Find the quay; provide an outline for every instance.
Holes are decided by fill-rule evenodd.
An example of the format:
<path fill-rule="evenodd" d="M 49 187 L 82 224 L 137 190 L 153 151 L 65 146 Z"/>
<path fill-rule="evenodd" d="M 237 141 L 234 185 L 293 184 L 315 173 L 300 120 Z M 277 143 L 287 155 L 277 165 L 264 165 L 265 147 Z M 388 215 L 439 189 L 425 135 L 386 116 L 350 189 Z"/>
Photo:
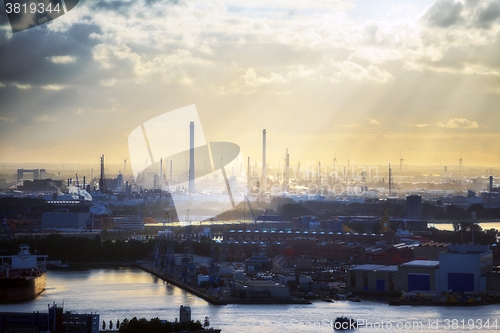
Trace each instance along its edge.
<path fill-rule="evenodd" d="M 307 304 L 311 304 L 311 302 L 304 299 L 291 296 L 287 299 L 255 299 L 257 300 L 240 299 L 226 295 L 220 299 L 216 299 L 200 288 L 184 284 L 178 280 L 167 276 L 156 270 L 149 263 L 135 263 L 135 266 L 161 279 L 166 282 L 189 292 L 203 299 L 213 305 L 242 304 Z"/>

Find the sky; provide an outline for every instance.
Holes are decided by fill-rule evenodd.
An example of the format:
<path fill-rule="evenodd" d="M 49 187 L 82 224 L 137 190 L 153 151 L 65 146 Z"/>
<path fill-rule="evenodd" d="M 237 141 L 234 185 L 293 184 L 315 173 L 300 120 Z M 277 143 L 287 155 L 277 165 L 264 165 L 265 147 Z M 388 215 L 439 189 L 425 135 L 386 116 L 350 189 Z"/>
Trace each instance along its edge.
<path fill-rule="evenodd" d="M 282 163 L 287 148 L 292 163 L 331 163 L 334 158 L 340 163 L 375 165 L 391 162 L 398 165 L 401 156 L 407 165 L 444 165 L 457 169 L 461 155 L 464 165 L 500 166 L 500 2 L 496 0 L 314 0 L 300 2 L 295 0 L 253 1 L 231 0 L 160 0 L 106 1 L 81 0 L 75 8 L 59 18 L 34 28 L 12 33 L 4 6 L 0 3 L 0 163 L 97 163 L 103 153 L 109 163 L 120 163 L 129 156 L 128 136 L 138 126 L 159 115 L 191 105 L 196 106 L 207 142 L 231 142 L 240 146 L 242 154 L 253 162 L 262 162 L 262 129 L 267 130 L 267 161 L 271 164 Z"/>

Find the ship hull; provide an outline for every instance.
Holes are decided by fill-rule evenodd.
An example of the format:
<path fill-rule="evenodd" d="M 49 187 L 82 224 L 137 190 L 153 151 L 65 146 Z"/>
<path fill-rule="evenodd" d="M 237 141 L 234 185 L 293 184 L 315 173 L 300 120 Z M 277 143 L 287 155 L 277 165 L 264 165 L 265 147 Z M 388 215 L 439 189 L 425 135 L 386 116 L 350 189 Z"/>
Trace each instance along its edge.
<path fill-rule="evenodd" d="M 4 277 L 0 279 L 0 302 L 4 303 L 24 301 L 34 299 L 40 295 L 46 289 L 46 273 L 42 272 L 37 276 L 31 276 L 27 277 L 23 276 L 11 278 Z"/>

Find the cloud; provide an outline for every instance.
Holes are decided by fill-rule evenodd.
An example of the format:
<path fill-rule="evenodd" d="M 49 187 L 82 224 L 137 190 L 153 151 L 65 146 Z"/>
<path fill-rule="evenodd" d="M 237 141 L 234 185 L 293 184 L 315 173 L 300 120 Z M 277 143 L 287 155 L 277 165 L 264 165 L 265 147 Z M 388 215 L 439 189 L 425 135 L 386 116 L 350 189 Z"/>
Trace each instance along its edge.
<path fill-rule="evenodd" d="M 48 58 L 51 62 L 58 64 L 68 64 L 75 63 L 78 58 L 75 56 L 71 56 L 68 55 L 64 56 L 52 56 Z"/>
<path fill-rule="evenodd" d="M 446 123 L 438 122 L 430 124 L 426 124 L 422 123 L 414 125 L 414 126 L 419 128 L 434 127 L 442 128 L 457 129 L 474 129 L 479 128 L 479 125 L 477 121 L 470 121 L 464 118 L 455 118 L 448 120 Z"/>
<path fill-rule="evenodd" d="M 52 85 L 44 85 L 40 87 L 45 90 L 49 90 L 58 91 L 64 89 L 64 86 L 55 84 L 50 84 Z"/>
<path fill-rule="evenodd" d="M 332 75 L 331 80 L 335 82 L 339 82 L 345 79 L 349 79 L 355 81 L 370 81 L 375 83 L 382 84 L 390 82 L 394 78 L 391 74 L 385 70 L 381 69 L 377 66 L 371 65 L 364 67 L 356 63 L 349 61 L 345 61 L 341 62 L 334 62 L 332 66 L 334 70 Z"/>
<path fill-rule="evenodd" d="M 25 84 L 13 83 L 12 85 L 17 88 L 21 90 L 27 90 L 32 88 L 33 87 L 29 84 Z"/>
<path fill-rule="evenodd" d="M 495 21 L 498 21 L 500 18 L 500 2 L 496 1 L 486 2 L 488 1 L 483 1 L 484 4 L 477 10 L 476 21 L 479 26 L 486 29 L 490 29 Z"/>
<path fill-rule="evenodd" d="M 368 118 L 366 118 L 369 122 L 371 125 L 380 125 L 382 124 L 378 121 L 374 119 Z"/>
<path fill-rule="evenodd" d="M 40 122 L 52 122 L 57 120 L 57 117 L 49 115 L 39 115 L 41 116 L 34 117 L 33 120 Z"/>
<path fill-rule="evenodd" d="M 474 121 L 470 121 L 464 118 L 455 118 L 449 120 L 445 123 L 438 123 L 438 126 L 447 128 L 456 129 L 458 128 L 463 129 L 472 129 L 479 128 L 478 122 Z"/>
<path fill-rule="evenodd" d="M 117 80 L 115 79 L 103 79 L 99 81 L 102 86 L 109 87 L 115 86 Z"/>
<path fill-rule="evenodd" d="M 500 77 L 500 37 L 498 33 L 500 26 L 500 2 L 496 0 L 438 0 L 421 16 L 421 27 L 420 36 L 414 41 L 417 41 L 416 48 L 411 52 L 405 54 L 403 68 L 420 71 L 427 70 L 440 73 L 458 74 L 463 77 L 475 75 Z"/>
<path fill-rule="evenodd" d="M 456 24 L 462 21 L 461 12 L 462 14 L 463 7 L 462 3 L 458 1 L 454 0 L 437 0 L 429 9 L 422 18 L 430 25 L 433 26 L 437 26 L 442 28 L 446 28 Z"/>
<path fill-rule="evenodd" d="M 0 88 L 2 88 L 6 87 L 6 84 L 0 82 Z"/>
<path fill-rule="evenodd" d="M 262 85 L 267 85 L 273 83 L 285 83 L 288 81 L 282 77 L 282 76 L 272 72 L 266 77 L 262 76 L 258 76 L 254 69 L 250 67 L 242 77 L 243 80 L 246 85 L 255 88 Z"/>
<path fill-rule="evenodd" d="M 14 122 L 15 120 L 15 118 L 1 117 L 0 115 L 0 121 L 7 123 L 10 122 Z"/>

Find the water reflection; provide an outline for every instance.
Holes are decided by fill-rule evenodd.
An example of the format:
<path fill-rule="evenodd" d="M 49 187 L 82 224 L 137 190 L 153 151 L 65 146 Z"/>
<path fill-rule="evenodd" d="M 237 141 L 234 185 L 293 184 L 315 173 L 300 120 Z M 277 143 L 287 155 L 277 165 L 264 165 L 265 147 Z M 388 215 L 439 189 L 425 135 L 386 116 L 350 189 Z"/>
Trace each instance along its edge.
<path fill-rule="evenodd" d="M 172 320 L 179 317 L 179 305 L 190 305 L 192 310 L 192 318 L 202 320 L 206 316 L 210 317 L 211 326 L 222 329 L 222 333 L 243 333 L 263 331 L 274 333 L 287 331 L 292 332 L 333 332 L 329 323 L 338 316 L 345 315 L 370 323 L 383 323 L 401 324 L 437 321 L 444 332 L 444 320 L 463 319 L 500 320 L 500 310 L 498 305 L 462 308 L 456 307 L 436 307 L 390 306 L 380 298 L 375 297 L 363 299 L 361 303 L 342 301 L 331 303 L 319 301 L 309 305 L 237 305 L 215 306 L 178 288 L 137 269 L 127 268 L 124 269 L 98 269 L 81 272 L 68 271 L 62 272 L 48 272 L 47 281 L 47 290 L 34 301 L 12 304 L 0 304 L 0 311 L 18 311 L 23 312 L 46 311 L 48 304 L 64 302 L 65 310 L 79 312 L 98 312 L 101 316 L 101 320 L 112 321 L 135 317 L 148 319 L 156 317 Z M 369 332 L 390 332 L 385 328 L 372 328 Z M 420 332 L 437 332 L 424 325 Z M 485 330 L 467 329 L 467 332 L 482 332 Z M 361 327 L 361 331 L 369 329 Z M 500 323 L 496 324 L 500 330 Z"/>

